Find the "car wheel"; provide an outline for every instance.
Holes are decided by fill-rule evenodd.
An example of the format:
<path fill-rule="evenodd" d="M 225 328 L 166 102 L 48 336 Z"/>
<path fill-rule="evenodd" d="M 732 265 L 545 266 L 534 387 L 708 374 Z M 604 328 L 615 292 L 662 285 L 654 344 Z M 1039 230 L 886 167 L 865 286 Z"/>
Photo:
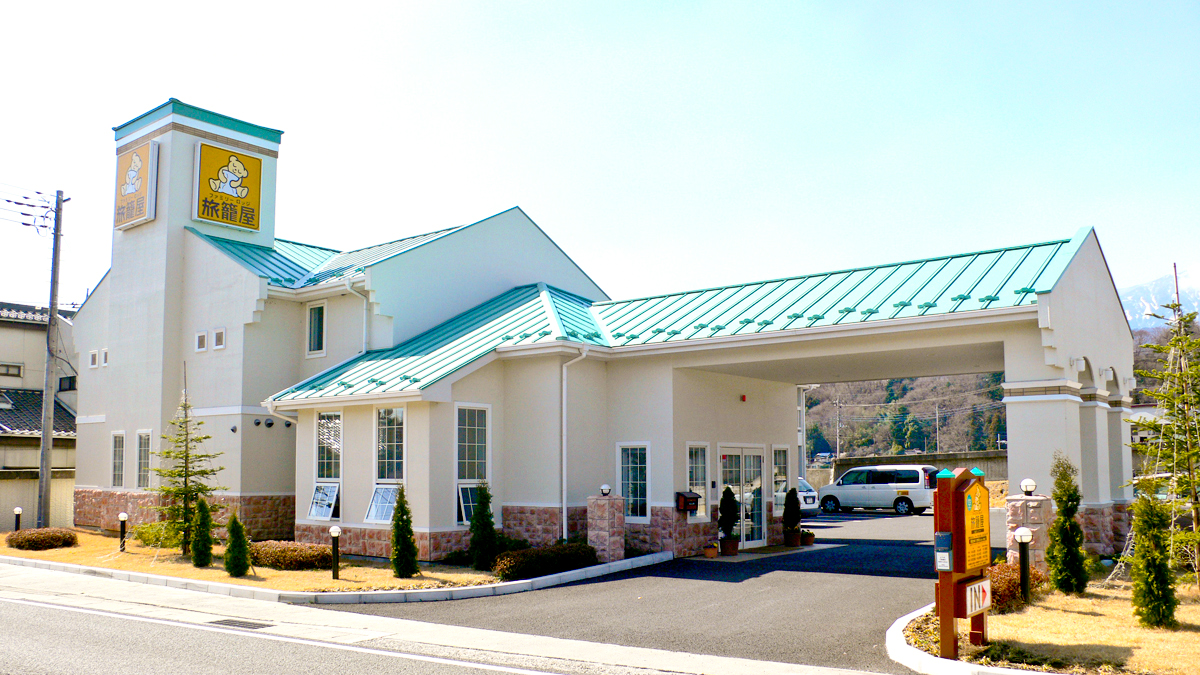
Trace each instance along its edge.
<path fill-rule="evenodd" d="M 836 513 L 839 509 L 839 502 L 837 498 L 832 496 L 826 496 L 821 502 L 821 510 L 827 514 Z"/>
<path fill-rule="evenodd" d="M 907 498 L 901 496 L 894 504 L 894 508 L 897 515 L 909 515 L 913 513 L 913 503 Z"/>
<path fill-rule="evenodd" d="M 915 515 L 920 515 L 924 513 L 927 509 L 926 507 L 921 507 L 917 508 L 913 508 L 911 512 Z"/>

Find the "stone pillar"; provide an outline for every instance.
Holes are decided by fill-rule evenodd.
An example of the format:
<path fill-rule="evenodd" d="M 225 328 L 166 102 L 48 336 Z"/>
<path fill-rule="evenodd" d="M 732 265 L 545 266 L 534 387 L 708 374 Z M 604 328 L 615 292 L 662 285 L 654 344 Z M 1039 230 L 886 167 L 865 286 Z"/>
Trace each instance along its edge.
<path fill-rule="evenodd" d="M 587 533 L 589 545 L 595 548 L 600 562 L 605 563 L 624 559 L 625 543 L 624 497 L 611 494 L 607 496 L 589 496 L 587 502 Z"/>
<path fill-rule="evenodd" d="M 1033 533 L 1033 538 L 1029 545 L 1029 553 L 1031 565 L 1043 571 L 1049 570 L 1045 561 L 1045 554 L 1049 540 L 1049 526 L 1053 519 L 1052 499 L 1043 495 L 1026 496 L 1022 495 L 1010 495 L 1006 498 L 1007 552 L 1007 561 L 1014 564 L 1019 562 L 1019 547 L 1013 533 L 1018 527 L 1028 527 Z"/>
<path fill-rule="evenodd" d="M 1113 555 L 1114 551 L 1113 527 L 1113 503 L 1104 504 L 1081 504 L 1077 519 L 1080 523 L 1084 536 L 1084 542 L 1083 547 L 1086 553 L 1102 555 Z"/>

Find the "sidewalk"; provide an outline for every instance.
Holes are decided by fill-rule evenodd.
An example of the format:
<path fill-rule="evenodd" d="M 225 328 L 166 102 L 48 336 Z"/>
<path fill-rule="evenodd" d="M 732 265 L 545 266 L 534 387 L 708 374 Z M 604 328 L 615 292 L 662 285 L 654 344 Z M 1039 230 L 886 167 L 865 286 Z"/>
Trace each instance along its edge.
<path fill-rule="evenodd" d="M 218 595 L 31 568 L 0 564 L 0 599 L 20 600 L 209 627 L 216 621 L 229 620 L 269 624 L 247 634 L 262 634 L 350 645 L 393 644 L 397 642 L 468 651 L 472 660 L 485 663 L 502 662 L 506 656 L 519 655 L 580 664 L 592 664 L 666 672 L 723 675 L 758 674 L 853 675 L 856 671 L 668 651 L 419 622 L 409 620 L 330 611 L 305 606 Z"/>

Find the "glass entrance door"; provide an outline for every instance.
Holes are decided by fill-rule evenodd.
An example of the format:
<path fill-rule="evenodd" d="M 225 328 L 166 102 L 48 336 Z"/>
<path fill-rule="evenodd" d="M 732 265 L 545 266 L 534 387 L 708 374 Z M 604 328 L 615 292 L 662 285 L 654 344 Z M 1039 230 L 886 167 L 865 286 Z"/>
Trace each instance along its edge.
<path fill-rule="evenodd" d="M 766 545 L 763 472 L 764 460 L 762 451 L 750 448 L 727 448 L 722 448 L 721 463 L 721 495 L 728 486 L 739 504 L 740 518 L 733 532 L 741 536 L 740 548 L 748 548 Z"/>

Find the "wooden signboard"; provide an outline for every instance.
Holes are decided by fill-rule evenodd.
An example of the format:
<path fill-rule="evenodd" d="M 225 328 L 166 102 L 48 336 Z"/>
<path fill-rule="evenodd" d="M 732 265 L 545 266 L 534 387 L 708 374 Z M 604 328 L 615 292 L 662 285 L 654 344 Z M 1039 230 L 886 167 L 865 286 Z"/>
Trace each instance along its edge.
<path fill-rule="evenodd" d="M 990 561 L 990 540 L 989 493 L 984 482 L 984 473 L 978 469 L 959 468 L 953 471 L 943 470 L 937 474 L 937 490 L 935 496 L 935 568 L 938 572 L 938 582 L 935 588 L 936 602 L 940 625 L 940 655 L 944 658 L 957 659 L 957 641 L 956 618 L 969 618 L 971 622 L 970 639 L 972 644 L 986 644 L 986 615 L 991 603 L 990 581 L 982 574 Z"/>

